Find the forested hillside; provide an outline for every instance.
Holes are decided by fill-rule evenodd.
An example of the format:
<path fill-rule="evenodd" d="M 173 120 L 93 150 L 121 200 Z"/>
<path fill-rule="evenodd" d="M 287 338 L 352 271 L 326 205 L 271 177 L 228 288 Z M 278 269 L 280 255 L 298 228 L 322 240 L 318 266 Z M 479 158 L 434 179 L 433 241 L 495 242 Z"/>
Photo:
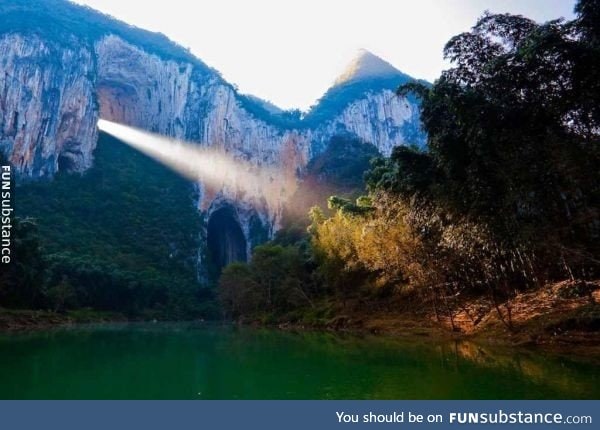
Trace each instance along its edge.
<path fill-rule="evenodd" d="M 180 319 L 215 316 L 211 303 L 211 292 L 196 280 L 199 246 L 200 216 L 194 205 L 194 190 L 192 185 L 163 166 L 108 136 L 101 133 L 93 168 L 82 175 L 60 174 L 52 183 L 29 183 L 18 186 L 15 191 L 16 229 L 16 261 L 9 272 L 2 272 L 1 303 L 11 307 L 65 310 L 83 308 L 119 312 L 131 317 L 150 317 Z"/>

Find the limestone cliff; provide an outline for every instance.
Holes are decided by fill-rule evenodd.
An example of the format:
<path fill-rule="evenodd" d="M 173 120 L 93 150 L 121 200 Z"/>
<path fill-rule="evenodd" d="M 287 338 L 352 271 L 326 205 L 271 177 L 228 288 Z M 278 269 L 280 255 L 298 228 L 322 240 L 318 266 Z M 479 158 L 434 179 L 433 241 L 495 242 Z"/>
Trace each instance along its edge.
<path fill-rule="evenodd" d="M 278 113 L 267 112 L 261 117 L 245 108 L 238 93 L 211 70 L 180 61 L 167 60 L 133 45 L 114 35 L 107 35 L 91 46 L 82 45 L 78 50 L 58 45 L 35 36 L 8 34 L 0 39 L 2 147 L 19 171 L 30 177 L 51 176 L 59 170 L 82 171 L 90 166 L 96 137 L 95 125 L 99 117 L 205 145 L 219 145 L 236 155 L 260 164 L 275 164 L 287 162 L 283 158 L 291 155 L 302 167 L 314 153 L 321 151 L 332 136 L 341 133 L 351 134 L 375 145 L 386 156 L 397 145 L 424 142 L 418 130 L 418 108 L 414 102 L 396 96 L 393 92 L 394 80 L 384 88 L 363 88 L 363 92 L 346 102 L 335 100 L 326 113 L 316 118 L 310 111 L 306 120 L 282 126 L 277 120 Z M 61 156 L 66 157 L 63 166 L 58 161 Z M 290 145 L 294 146 L 296 154 L 290 154 Z"/>
<path fill-rule="evenodd" d="M 34 35 L 6 34 L 0 37 L 0 147 L 21 176 L 30 178 L 51 177 L 60 169 L 80 172 L 90 167 L 97 138 L 96 124 L 99 115 L 95 92 L 95 67 L 92 53 L 84 47 L 80 49 L 73 49 L 58 45 L 49 40 L 43 40 Z"/>
<path fill-rule="evenodd" d="M 0 29 L 0 149 L 14 165 L 21 178 L 50 178 L 59 171 L 82 172 L 91 166 L 97 138 L 97 120 L 103 118 L 207 146 L 218 146 L 231 155 L 257 166 L 270 166 L 280 171 L 280 175 L 273 179 L 282 190 L 275 201 L 254 195 L 249 199 L 241 189 L 198 184 L 198 207 L 208 218 L 224 205 L 233 205 L 250 248 L 250 224 L 258 222 L 269 237 L 277 230 L 285 201 L 294 190 L 296 176 L 314 155 L 323 151 L 332 137 L 339 134 L 348 134 L 375 145 L 382 154 L 389 155 L 394 146 L 412 143 L 423 145 L 424 136 L 419 127 L 418 108 L 415 101 L 395 96 L 393 91 L 398 85 L 411 79 L 371 53 L 362 52 L 313 109 L 302 118 L 289 119 L 279 110 L 251 97 L 241 95 L 215 71 L 163 36 L 137 29 L 91 10 L 60 0 L 25 3 L 6 0 L 13 6 L 6 11 L 12 17 Z M 41 25 L 29 25 L 38 19 Z"/>
<path fill-rule="evenodd" d="M 389 156 L 394 146 L 414 144 L 422 146 L 425 140 L 424 133 L 420 130 L 419 106 L 405 98 L 399 97 L 387 87 L 378 91 L 370 91 L 360 98 L 351 102 L 341 113 L 319 127 L 313 135 L 313 142 L 323 149 L 332 137 L 340 133 L 346 133 L 359 138 L 364 141 L 375 145 L 383 155 Z"/>

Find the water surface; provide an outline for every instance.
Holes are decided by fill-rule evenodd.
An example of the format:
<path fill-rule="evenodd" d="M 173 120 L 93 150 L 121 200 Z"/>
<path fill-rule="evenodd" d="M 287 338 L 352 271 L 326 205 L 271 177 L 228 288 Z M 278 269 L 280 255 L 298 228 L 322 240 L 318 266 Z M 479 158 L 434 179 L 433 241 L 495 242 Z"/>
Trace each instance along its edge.
<path fill-rule="evenodd" d="M 192 324 L 161 324 L 144 323 L 86 326 L 0 335 L 0 398 L 5 399 L 529 399 L 600 398 L 600 379 L 596 365 L 558 356 L 548 356 L 539 352 L 490 349 L 470 343 L 439 343 L 424 339 L 398 340 L 382 337 L 363 337 L 325 333 L 294 333 L 263 329 L 254 329 Z"/>

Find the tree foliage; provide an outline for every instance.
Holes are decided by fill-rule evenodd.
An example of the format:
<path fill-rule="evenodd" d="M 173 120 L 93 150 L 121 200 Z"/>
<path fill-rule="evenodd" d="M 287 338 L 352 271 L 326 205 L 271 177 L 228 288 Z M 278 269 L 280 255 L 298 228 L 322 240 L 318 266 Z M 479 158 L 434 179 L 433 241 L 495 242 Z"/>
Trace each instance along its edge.
<path fill-rule="evenodd" d="M 271 243 L 258 246 L 254 249 L 252 258 L 250 263 L 232 263 L 224 269 L 219 282 L 219 298 L 227 316 L 231 318 L 255 318 L 272 313 L 282 313 L 300 307 L 311 306 L 311 297 L 314 293 L 307 257 L 298 246 L 286 246 Z"/>
<path fill-rule="evenodd" d="M 12 224 L 11 243 L 11 252 L 12 256 L 11 263 L 5 265 L 0 273 L 0 305 L 7 307 L 25 308 L 42 306 L 45 302 L 43 288 L 45 264 L 42 254 L 37 224 L 31 219 L 15 217 L 10 220 Z"/>
<path fill-rule="evenodd" d="M 7 307 L 55 309 L 93 308 L 97 310 L 119 312 L 135 317 L 180 319 L 217 317 L 211 290 L 202 286 L 196 279 L 201 218 L 193 204 L 194 191 L 192 185 L 157 163 L 102 133 L 95 154 L 95 166 L 82 175 L 60 174 L 50 183 L 25 183 L 15 189 L 15 210 L 20 217 L 13 228 L 15 237 L 14 260 L 8 271 L 8 280 L 3 280 L 0 304 Z"/>
<path fill-rule="evenodd" d="M 348 279 L 359 279 L 358 285 L 391 286 L 394 290 L 415 288 L 450 308 L 450 302 L 465 294 L 488 293 L 494 304 L 512 296 L 516 290 L 554 279 L 597 276 L 599 249 L 600 152 L 599 81 L 600 55 L 598 34 L 600 1 L 582 0 L 577 5 L 578 18 L 569 22 L 558 20 L 540 24 L 521 16 L 484 14 L 471 31 L 452 38 L 445 47 L 445 56 L 454 64 L 430 87 L 412 82 L 398 88 L 398 96 L 414 94 L 422 99 L 422 123 L 428 135 L 428 149 L 396 147 L 390 158 L 375 160 L 366 178 L 370 199 L 363 201 L 365 210 L 346 199 L 333 197 L 328 201 L 336 213 L 330 217 L 314 211 L 311 229 L 313 247 L 327 284 L 348 287 Z M 510 309 L 498 310 L 502 319 L 510 323 Z"/>
<path fill-rule="evenodd" d="M 581 1 L 578 5 L 579 16 L 574 22 L 552 21 L 540 25 L 522 16 L 485 14 L 470 31 L 452 38 L 445 47 L 445 56 L 455 64 L 430 89 L 413 84 L 401 87 L 398 94 L 415 91 L 422 99 L 422 120 L 429 137 L 427 154 L 398 147 L 389 161 L 378 161 L 369 177 L 369 187 L 393 193 L 405 199 L 417 195 L 435 204 L 449 216 L 465 217 L 485 227 L 497 245 L 506 249 L 524 247 L 540 252 L 539 248 L 556 248 L 560 257 L 544 256 L 550 264 L 566 257 L 565 253 L 593 255 L 598 232 L 593 229 L 598 216 L 600 150 L 598 144 L 600 129 L 598 78 L 600 52 L 593 38 L 595 22 L 592 17 L 599 6 L 596 1 Z"/>

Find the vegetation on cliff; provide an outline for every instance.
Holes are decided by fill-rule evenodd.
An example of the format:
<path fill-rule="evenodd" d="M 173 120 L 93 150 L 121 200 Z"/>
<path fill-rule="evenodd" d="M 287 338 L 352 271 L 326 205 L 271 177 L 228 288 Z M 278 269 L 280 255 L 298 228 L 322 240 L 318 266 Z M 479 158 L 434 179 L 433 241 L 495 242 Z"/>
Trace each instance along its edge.
<path fill-rule="evenodd" d="M 52 183 L 29 183 L 18 186 L 15 191 L 15 211 L 19 217 L 14 220 L 14 263 L 0 273 L 0 302 L 3 307 L 26 309 L 49 309 L 61 312 L 83 308 L 122 313 L 130 317 L 181 319 L 218 317 L 210 290 L 199 284 L 196 279 L 197 257 L 200 244 L 200 216 L 194 205 L 194 190 L 192 185 L 161 165 L 102 133 L 95 156 L 95 166 L 83 175 L 60 174 Z"/>

